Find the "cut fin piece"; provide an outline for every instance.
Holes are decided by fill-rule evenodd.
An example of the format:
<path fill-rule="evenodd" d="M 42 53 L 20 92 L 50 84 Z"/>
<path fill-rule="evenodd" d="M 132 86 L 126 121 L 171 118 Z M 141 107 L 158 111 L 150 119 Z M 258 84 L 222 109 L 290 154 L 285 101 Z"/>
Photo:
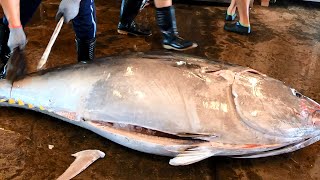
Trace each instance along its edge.
<path fill-rule="evenodd" d="M 105 155 L 105 153 L 99 150 L 83 150 L 85 151 L 81 151 L 71 155 L 75 157 L 76 157 L 75 161 L 71 164 L 67 170 L 60 176 L 59 176 L 57 180 L 68 180 L 74 177 L 80 173 L 84 170 L 95 161 L 100 158 L 103 158 Z"/>
<path fill-rule="evenodd" d="M 175 166 L 187 165 L 195 163 L 208 158 L 215 155 L 219 153 L 219 151 L 215 151 L 213 150 L 209 147 L 197 147 L 195 148 L 189 149 L 185 151 L 180 153 L 174 158 L 170 160 L 169 164 Z"/>

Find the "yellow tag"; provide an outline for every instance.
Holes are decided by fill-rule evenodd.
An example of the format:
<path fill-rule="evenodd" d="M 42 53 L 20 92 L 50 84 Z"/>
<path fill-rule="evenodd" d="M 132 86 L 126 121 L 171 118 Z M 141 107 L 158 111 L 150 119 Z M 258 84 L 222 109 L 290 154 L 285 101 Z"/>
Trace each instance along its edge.
<path fill-rule="evenodd" d="M 15 100 L 13 99 L 9 99 L 8 103 L 10 104 L 14 104 L 15 102 Z"/>
<path fill-rule="evenodd" d="M 46 109 L 42 106 L 39 106 L 40 111 L 41 110 L 45 110 Z"/>
<path fill-rule="evenodd" d="M 32 104 L 28 104 L 28 106 L 29 108 L 33 108 L 33 105 Z"/>
<path fill-rule="evenodd" d="M 24 102 L 20 100 L 18 100 L 18 105 L 23 106 L 24 104 Z"/>

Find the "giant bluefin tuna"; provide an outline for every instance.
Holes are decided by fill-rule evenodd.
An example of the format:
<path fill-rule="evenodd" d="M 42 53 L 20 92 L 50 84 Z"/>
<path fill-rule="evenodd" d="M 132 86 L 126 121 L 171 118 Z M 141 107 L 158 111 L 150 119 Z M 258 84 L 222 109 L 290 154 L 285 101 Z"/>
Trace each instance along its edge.
<path fill-rule="evenodd" d="M 0 81 L 0 106 L 13 106 L 38 111 L 88 129 L 110 140 L 130 148 L 143 152 L 174 157 L 170 161 L 170 165 L 185 165 L 197 162 L 212 156 L 227 156 L 239 158 L 252 158 L 270 156 L 294 151 L 319 141 L 320 137 L 320 105 L 279 81 L 269 77 L 250 68 L 213 62 L 198 58 L 173 54 L 157 55 L 136 54 L 124 57 L 112 57 L 100 59 L 87 64 L 79 64 L 68 66 L 33 74 L 11 84 L 4 80 Z"/>

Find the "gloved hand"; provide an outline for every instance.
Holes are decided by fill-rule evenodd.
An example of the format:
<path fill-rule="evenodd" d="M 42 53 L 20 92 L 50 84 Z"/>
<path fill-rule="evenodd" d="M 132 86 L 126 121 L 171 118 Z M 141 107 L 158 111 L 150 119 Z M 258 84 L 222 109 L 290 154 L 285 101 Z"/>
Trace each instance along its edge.
<path fill-rule="evenodd" d="M 64 17 L 64 22 L 67 23 L 71 20 L 75 18 L 78 15 L 80 6 L 80 1 L 82 0 L 62 0 L 59 6 L 59 9 L 56 15 L 56 20 L 59 20 L 63 15 Z"/>
<path fill-rule="evenodd" d="M 16 27 L 14 28 L 10 28 L 10 32 L 8 42 L 7 44 L 11 51 L 11 52 L 17 47 L 19 47 L 21 51 L 22 50 L 24 49 L 27 42 L 26 37 L 26 36 L 22 27 Z"/>

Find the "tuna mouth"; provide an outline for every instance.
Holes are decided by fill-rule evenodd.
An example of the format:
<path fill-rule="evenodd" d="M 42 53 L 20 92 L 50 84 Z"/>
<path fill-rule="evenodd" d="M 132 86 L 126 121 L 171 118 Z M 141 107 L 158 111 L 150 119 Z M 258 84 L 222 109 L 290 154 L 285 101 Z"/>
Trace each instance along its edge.
<path fill-rule="evenodd" d="M 315 143 L 319 141 L 320 139 L 320 133 L 316 134 L 313 136 L 291 144 L 286 145 L 276 149 L 272 149 L 272 150 L 255 153 L 242 155 L 240 156 L 234 156 L 232 157 L 239 158 L 258 158 L 272 156 L 288 153 L 298 150 Z"/>

